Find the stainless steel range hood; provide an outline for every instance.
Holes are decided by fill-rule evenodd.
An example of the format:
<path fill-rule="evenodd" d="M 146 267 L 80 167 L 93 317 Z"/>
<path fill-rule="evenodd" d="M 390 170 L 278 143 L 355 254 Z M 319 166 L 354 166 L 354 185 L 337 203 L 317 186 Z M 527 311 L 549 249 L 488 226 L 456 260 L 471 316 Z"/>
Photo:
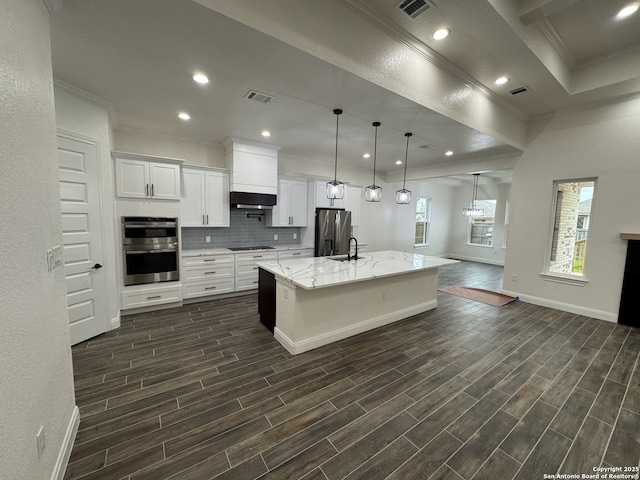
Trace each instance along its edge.
<path fill-rule="evenodd" d="M 226 165 L 230 173 L 230 204 L 234 208 L 271 209 L 277 203 L 278 171 L 278 146 L 234 138 L 231 138 L 224 142 Z"/>
<path fill-rule="evenodd" d="M 277 203 L 277 199 L 276 195 L 259 193 L 241 192 L 230 192 L 230 203 L 232 208 L 245 209 L 272 209 Z"/>

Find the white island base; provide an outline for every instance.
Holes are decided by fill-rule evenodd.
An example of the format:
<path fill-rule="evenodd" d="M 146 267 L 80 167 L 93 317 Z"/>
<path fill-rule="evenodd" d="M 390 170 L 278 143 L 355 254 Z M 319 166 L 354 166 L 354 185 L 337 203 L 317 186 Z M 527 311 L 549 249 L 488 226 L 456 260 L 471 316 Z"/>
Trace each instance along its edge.
<path fill-rule="evenodd" d="M 337 262 L 327 259 L 308 259 L 304 259 L 280 262 L 276 265 L 263 263 L 259 266 L 275 275 L 275 321 L 274 336 L 291 354 L 297 354 L 436 308 L 437 300 L 438 266 L 457 261 L 396 252 L 372 252 L 356 262 Z M 313 272 L 312 276 L 305 277 L 305 271 Z M 328 276 L 334 276 L 334 281 L 327 280 Z"/>

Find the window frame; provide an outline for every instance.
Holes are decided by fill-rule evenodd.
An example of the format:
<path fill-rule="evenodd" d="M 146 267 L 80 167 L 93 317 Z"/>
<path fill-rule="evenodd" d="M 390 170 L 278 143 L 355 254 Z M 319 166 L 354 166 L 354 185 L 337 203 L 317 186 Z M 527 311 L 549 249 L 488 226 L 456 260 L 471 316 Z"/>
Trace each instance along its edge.
<path fill-rule="evenodd" d="M 476 203 L 483 201 L 491 201 L 495 202 L 494 208 L 493 227 L 493 231 L 491 239 L 491 244 L 486 244 L 474 243 L 471 241 L 472 237 L 473 221 L 475 217 L 469 217 L 466 244 L 467 246 L 485 248 L 494 248 L 495 234 L 494 236 L 495 231 L 496 219 L 495 215 L 497 210 L 498 199 L 494 198 L 489 198 L 485 199 L 477 199 Z M 475 206 L 470 203 L 470 207 Z"/>
<path fill-rule="evenodd" d="M 545 253 L 543 268 L 541 274 L 542 279 L 544 280 L 578 286 L 584 286 L 589 282 L 587 274 L 588 268 L 587 269 L 586 253 L 585 258 L 582 275 L 554 272 L 550 270 L 551 259 L 554 243 L 554 229 L 556 221 L 558 202 L 559 185 L 567 183 L 582 183 L 593 182 L 593 190 L 591 208 L 589 217 L 589 226 L 593 225 L 593 216 L 597 187 L 597 177 L 584 177 L 580 178 L 574 178 L 554 180 L 552 184 L 552 197 L 551 208 L 549 214 L 549 222 L 547 240 L 547 246 Z"/>
<path fill-rule="evenodd" d="M 416 208 L 415 213 L 417 216 L 417 209 L 420 199 L 425 199 L 427 204 L 426 207 L 426 218 L 424 222 L 420 222 L 416 219 L 413 224 L 414 228 L 413 234 L 414 244 L 414 248 L 419 248 L 426 247 L 430 246 L 430 234 L 431 212 L 431 204 L 432 200 L 431 197 L 421 196 L 416 197 Z M 419 223 L 424 223 L 425 227 L 425 232 L 424 237 L 425 243 L 415 243 L 416 235 L 416 228 Z"/>

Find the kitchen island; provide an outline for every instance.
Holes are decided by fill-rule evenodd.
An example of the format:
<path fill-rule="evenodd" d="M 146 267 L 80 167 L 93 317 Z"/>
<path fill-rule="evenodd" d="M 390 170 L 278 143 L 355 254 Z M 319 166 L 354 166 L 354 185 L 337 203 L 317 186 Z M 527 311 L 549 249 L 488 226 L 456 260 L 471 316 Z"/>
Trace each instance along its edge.
<path fill-rule="evenodd" d="M 259 307 L 261 322 L 274 333 L 275 338 L 291 353 L 297 354 L 436 308 L 438 268 L 458 261 L 396 251 L 381 251 L 363 254 L 358 260 L 339 261 L 326 257 L 319 257 L 270 262 L 259 262 L 260 274 Z"/>

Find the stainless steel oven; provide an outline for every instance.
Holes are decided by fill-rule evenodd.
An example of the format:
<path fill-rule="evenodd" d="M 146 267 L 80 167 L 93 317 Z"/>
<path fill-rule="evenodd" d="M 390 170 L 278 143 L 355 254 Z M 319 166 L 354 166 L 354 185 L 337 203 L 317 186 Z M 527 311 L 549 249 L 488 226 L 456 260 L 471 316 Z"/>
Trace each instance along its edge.
<path fill-rule="evenodd" d="M 122 217 L 122 237 L 124 281 L 124 286 L 179 280 L 177 218 L 143 217 Z"/>

